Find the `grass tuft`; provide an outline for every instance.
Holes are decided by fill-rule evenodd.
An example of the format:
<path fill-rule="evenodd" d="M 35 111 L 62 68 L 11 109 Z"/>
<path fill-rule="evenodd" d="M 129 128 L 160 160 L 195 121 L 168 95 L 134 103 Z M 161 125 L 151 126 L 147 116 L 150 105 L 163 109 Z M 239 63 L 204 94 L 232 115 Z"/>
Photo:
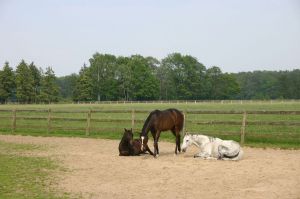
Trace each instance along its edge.
<path fill-rule="evenodd" d="M 0 141 L 0 198 L 3 199 L 49 199 L 68 198 L 69 195 L 65 193 L 58 193 L 54 188 L 55 180 L 52 174 L 60 170 L 60 166 L 57 163 L 50 159 L 45 157 L 32 157 L 22 156 L 22 152 L 28 152 L 34 150 L 40 150 L 44 148 L 37 145 L 25 144 L 20 144 L 8 143 Z"/>

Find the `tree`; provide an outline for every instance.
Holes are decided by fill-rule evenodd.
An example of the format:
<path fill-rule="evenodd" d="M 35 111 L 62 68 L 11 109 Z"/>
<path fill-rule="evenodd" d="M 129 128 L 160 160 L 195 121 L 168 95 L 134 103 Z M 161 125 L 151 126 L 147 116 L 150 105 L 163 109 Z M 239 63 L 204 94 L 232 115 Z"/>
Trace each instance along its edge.
<path fill-rule="evenodd" d="M 132 99 L 133 87 L 132 83 L 131 85 L 132 77 L 132 71 L 129 65 L 130 58 L 126 57 L 118 57 L 117 60 L 117 65 L 116 78 L 118 82 L 119 98 L 127 101 L 131 99 Z"/>
<path fill-rule="evenodd" d="M 59 86 L 58 88 L 56 77 L 54 72 L 51 67 L 47 67 L 45 72 L 42 77 L 41 88 L 41 92 L 40 97 L 41 101 L 49 103 L 53 102 L 57 102 L 59 99 Z"/>
<path fill-rule="evenodd" d="M 184 56 L 179 53 L 174 53 L 167 56 L 162 62 L 163 67 L 165 72 L 169 72 L 168 79 L 172 79 L 172 81 L 174 88 L 173 95 L 175 99 L 202 99 L 205 95 L 205 66 L 197 61 L 197 59 L 193 57 L 188 55 Z"/>
<path fill-rule="evenodd" d="M 20 64 L 17 66 L 16 73 L 16 95 L 19 102 L 24 103 L 28 103 L 32 102 L 33 97 L 31 96 L 34 96 L 34 80 L 31 72 L 28 66 L 23 59 Z"/>
<path fill-rule="evenodd" d="M 278 91 L 278 97 L 288 99 L 300 99 L 300 75 L 300 71 L 298 68 L 297 70 L 289 71 L 281 71 L 279 72 L 277 85 Z"/>
<path fill-rule="evenodd" d="M 131 56 L 128 65 L 131 71 L 131 75 L 132 75 L 131 79 L 132 91 L 131 96 L 132 94 L 132 99 L 137 100 L 153 100 L 158 99 L 159 95 L 159 85 L 154 75 L 150 65 L 147 59 L 139 55 L 133 55 L 135 56 Z"/>
<path fill-rule="evenodd" d="M 33 102 L 37 103 L 37 102 L 39 98 L 40 93 L 41 79 L 41 69 L 39 69 L 35 66 L 33 62 L 29 65 L 29 67 L 33 80 L 33 90 L 34 96 L 32 98 Z"/>
<path fill-rule="evenodd" d="M 93 87 L 93 92 L 96 96 L 95 97 L 98 101 L 105 100 L 114 100 L 118 98 L 118 82 L 116 78 L 116 64 L 117 60 L 115 56 L 113 55 L 96 53 L 93 56 L 89 61 L 90 61 L 90 68 L 92 77 Z"/>
<path fill-rule="evenodd" d="M 79 75 L 78 75 L 74 73 L 73 74 L 57 78 L 57 83 L 60 89 L 60 95 L 63 99 L 70 100 L 74 99 L 74 92 L 76 88 L 77 83 L 79 79 Z"/>
<path fill-rule="evenodd" d="M 216 66 L 214 66 L 208 69 L 207 68 L 206 75 L 206 82 L 207 88 L 206 86 L 207 92 L 207 99 L 211 99 L 215 100 L 220 98 L 222 90 L 221 91 L 222 77 L 222 72 L 220 68 Z"/>
<path fill-rule="evenodd" d="M 15 75 L 13 69 L 10 67 L 8 62 L 5 62 L 5 64 L 2 71 L 0 69 L 0 102 L 6 102 L 12 99 L 15 89 Z"/>
<path fill-rule="evenodd" d="M 167 59 L 165 59 L 161 62 L 163 63 L 158 67 L 156 72 L 156 76 L 159 81 L 159 89 L 160 97 L 158 97 L 162 100 L 168 100 L 175 99 L 175 92 L 176 94 L 175 87 L 174 75 L 170 65 Z"/>
<path fill-rule="evenodd" d="M 221 93 L 219 97 L 218 95 L 218 99 L 236 99 L 236 97 L 239 93 L 240 92 L 240 88 L 234 76 L 234 75 L 226 73 L 222 75 L 221 82 Z"/>
<path fill-rule="evenodd" d="M 292 85 L 293 91 L 293 95 L 290 96 L 290 99 L 300 99 L 300 71 L 299 69 L 295 69 L 297 70 L 290 71 L 289 77 L 290 83 L 291 87 Z"/>
<path fill-rule="evenodd" d="M 222 99 L 234 99 L 239 92 L 240 90 L 239 86 L 234 76 L 234 75 L 229 74 L 227 73 L 223 74 L 220 68 L 216 66 L 214 66 L 208 69 L 207 70 L 206 74 L 207 90 L 207 95 L 208 93 L 207 99 L 219 100 Z"/>
<path fill-rule="evenodd" d="M 89 101 L 93 100 L 93 86 L 91 77 L 91 73 L 90 68 L 87 68 L 85 64 L 81 69 L 79 73 L 79 77 L 77 82 L 73 96 L 73 100 L 76 101 Z"/>

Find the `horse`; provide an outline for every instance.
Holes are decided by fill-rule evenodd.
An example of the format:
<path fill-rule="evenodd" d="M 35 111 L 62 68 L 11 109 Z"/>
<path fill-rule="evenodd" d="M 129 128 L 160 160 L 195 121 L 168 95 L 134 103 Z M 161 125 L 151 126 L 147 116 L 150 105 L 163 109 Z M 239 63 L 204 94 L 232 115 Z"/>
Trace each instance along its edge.
<path fill-rule="evenodd" d="M 197 135 L 186 134 L 184 137 L 182 147 L 182 151 L 185 152 L 188 147 L 192 145 L 194 145 L 200 148 L 200 152 L 199 153 L 194 155 L 194 158 L 210 159 L 227 160 L 240 160 L 243 156 L 243 151 L 239 144 L 236 142 L 232 140 L 224 140 L 204 135 L 196 134 Z"/>
<path fill-rule="evenodd" d="M 148 133 L 150 130 L 154 140 L 154 152 L 153 156 L 157 158 L 159 154 L 158 143 L 159 138 L 162 131 L 166 131 L 171 130 L 171 131 L 176 138 L 176 142 L 175 153 L 176 154 L 181 151 L 180 146 L 180 131 L 182 131 L 184 123 L 184 116 L 179 110 L 175 109 L 168 109 L 166 110 L 161 111 L 159 110 L 155 110 L 151 112 L 145 121 L 145 122 L 142 129 L 141 136 L 142 144 L 141 149 L 143 150 L 144 145 L 148 144 L 147 143 L 148 137 Z"/>
<path fill-rule="evenodd" d="M 129 156 L 133 154 L 133 136 L 132 129 L 128 130 L 125 127 L 124 129 L 124 133 L 122 138 L 119 144 L 119 156 Z"/>
<path fill-rule="evenodd" d="M 149 148 L 147 144 L 144 150 L 141 150 L 141 143 L 142 143 L 141 139 L 134 139 L 133 141 L 133 136 L 132 129 L 128 130 L 125 127 L 124 129 L 124 133 L 122 138 L 119 144 L 119 156 L 134 156 L 146 153 L 147 150 L 151 155 L 153 155 L 152 151 Z"/>
<path fill-rule="evenodd" d="M 139 139 L 134 139 L 133 142 L 133 154 L 136 155 L 145 154 L 147 152 L 151 155 L 153 155 L 153 153 L 148 146 L 147 144 L 144 148 L 143 150 L 142 147 L 142 142 L 141 138 Z"/>

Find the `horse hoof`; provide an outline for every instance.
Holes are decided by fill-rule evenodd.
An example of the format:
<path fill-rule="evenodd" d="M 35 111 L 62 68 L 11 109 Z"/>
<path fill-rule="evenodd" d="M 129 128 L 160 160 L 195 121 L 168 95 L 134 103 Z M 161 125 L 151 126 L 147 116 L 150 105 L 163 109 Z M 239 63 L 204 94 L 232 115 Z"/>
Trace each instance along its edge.
<path fill-rule="evenodd" d="M 153 156 L 155 157 L 153 158 L 158 158 L 160 156 L 157 154 Z"/>

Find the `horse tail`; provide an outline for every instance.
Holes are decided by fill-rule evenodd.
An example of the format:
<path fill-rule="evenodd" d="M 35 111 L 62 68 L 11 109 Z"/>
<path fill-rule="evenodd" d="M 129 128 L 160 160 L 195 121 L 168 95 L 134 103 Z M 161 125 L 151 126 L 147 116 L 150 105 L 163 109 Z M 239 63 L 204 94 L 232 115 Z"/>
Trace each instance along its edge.
<path fill-rule="evenodd" d="M 177 116 L 181 117 L 176 119 L 179 119 L 180 123 L 179 121 L 178 127 L 180 131 L 182 131 L 185 125 L 185 114 L 180 111 L 176 109 L 173 110 L 176 112 L 176 116 Z"/>
<path fill-rule="evenodd" d="M 226 160 L 236 160 L 234 161 L 241 160 L 243 157 L 244 153 L 242 149 L 240 149 L 240 150 L 235 156 L 227 157 L 225 155 L 223 159 Z"/>
<path fill-rule="evenodd" d="M 244 153 L 242 149 L 241 148 L 239 154 L 236 159 L 237 160 L 241 160 L 243 157 Z"/>

